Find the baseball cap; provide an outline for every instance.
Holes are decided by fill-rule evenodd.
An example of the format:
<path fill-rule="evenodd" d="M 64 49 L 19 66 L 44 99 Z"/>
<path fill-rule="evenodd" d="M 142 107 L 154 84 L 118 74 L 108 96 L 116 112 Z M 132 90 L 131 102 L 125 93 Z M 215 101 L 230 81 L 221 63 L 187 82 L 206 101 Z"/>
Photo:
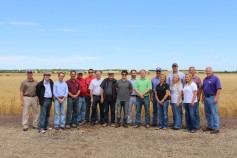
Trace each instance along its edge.
<path fill-rule="evenodd" d="M 79 74 L 83 74 L 83 72 L 84 71 L 80 70 L 76 73 Z"/>
<path fill-rule="evenodd" d="M 173 63 L 172 66 L 173 67 L 174 66 L 178 67 L 178 64 L 177 63 Z"/>
<path fill-rule="evenodd" d="M 46 72 L 45 70 L 43 75 L 51 75 L 51 72 L 47 71 Z"/>
<path fill-rule="evenodd" d="M 25 71 L 28 73 L 33 73 L 33 70 L 29 69 Z"/>
<path fill-rule="evenodd" d="M 160 67 L 158 67 L 157 66 L 156 71 L 162 71 Z"/>

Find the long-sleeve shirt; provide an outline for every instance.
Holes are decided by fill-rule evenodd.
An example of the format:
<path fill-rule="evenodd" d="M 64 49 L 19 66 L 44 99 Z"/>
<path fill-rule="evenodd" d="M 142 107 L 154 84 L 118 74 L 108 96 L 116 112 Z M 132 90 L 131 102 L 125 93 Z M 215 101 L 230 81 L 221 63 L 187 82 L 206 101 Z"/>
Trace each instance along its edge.
<path fill-rule="evenodd" d="M 58 81 L 54 83 L 53 92 L 53 93 L 55 97 L 67 97 L 68 95 L 68 84 L 67 86 L 66 82 L 62 82 Z"/>

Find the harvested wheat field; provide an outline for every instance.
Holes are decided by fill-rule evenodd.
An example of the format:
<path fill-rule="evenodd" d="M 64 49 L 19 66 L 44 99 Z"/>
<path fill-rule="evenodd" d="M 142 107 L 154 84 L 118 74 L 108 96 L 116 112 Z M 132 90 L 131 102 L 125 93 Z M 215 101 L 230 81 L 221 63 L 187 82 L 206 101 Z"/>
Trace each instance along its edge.
<path fill-rule="evenodd" d="M 83 125 L 76 129 L 72 129 L 64 131 L 62 130 L 57 131 L 55 130 L 48 131 L 44 134 L 39 134 L 37 130 L 31 129 L 26 132 L 21 131 L 20 117 L 12 116 L 0 116 L 0 145 L 1 157 L 32 157 L 36 158 L 41 157 L 74 157 L 87 158 L 91 157 L 95 158 L 110 157 L 126 157 L 130 158 L 145 157 L 219 157 L 237 158 L 237 119 L 231 119 L 221 118 L 221 130 L 220 134 L 212 135 L 201 130 L 194 134 L 187 132 L 183 129 L 179 131 L 173 131 L 172 129 L 164 130 L 157 130 L 154 128 L 146 129 L 144 126 L 137 129 L 130 127 L 126 129 L 122 127 L 117 129 L 110 127 L 102 127 L 98 125 L 92 127 L 89 125 Z M 204 120 L 202 126 L 204 128 Z"/>
<path fill-rule="evenodd" d="M 221 117 L 221 133 L 214 135 L 200 130 L 196 133 L 192 134 L 183 129 L 178 131 L 173 131 L 172 129 L 164 130 L 158 130 L 152 127 L 148 129 L 141 127 L 137 129 L 130 127 L 127 129 L 121 127 L 117 129 L 110 127 L 103 128 L 99 124 L 93 127 L 88 124 L 83 125 L 76 129 L 72 129 L 64 131 L 62 130 L 57 131 L 53 129 L 43 134 L 39 134 L 34 128 L 26 132 L 22 132 L 21 119 L 22 108 L 19 102 L 19 87 L 21 82 L 26 78 L 26 74 L 1 74 L 0 79 L 0 85 L 1 89 L 0 94 L 0 145 L 1 157 L 78 157 L 82 158 L 91 157 L 130 157 L 194 157 L 237 157 L 237 106 L 236 102 L 237 92 L 237 88 L 235 83 L 237 78 L 237 74 L 218 74 L 221 80 L 223 88 L 219 102 L 219 113 Z M 203 104 L 199 104 L 202 117 L 201 124 L 204 129 L 206 124 L 203 109 Z M 35 79 L 42 80 L 42 74 L 35 74 Z M 52 109 L 50 124 L 53 128 L 53 111 Z M 55 82 L 58 76 L 53 73 L 52 78 Z M 155 75 L 152 73 L 147 77 L 151 78 Z M 169 114 L 172 118 L 171 110 L 169 108 Z M 65 79 L 69 79 L 69 74 L 67 74 Z M 205 74 L 200 74 L 202 80 Z M 121 77 L 117 73 L 116 78 Z M 142 115 L 144 116 L 144 111 Z"/>

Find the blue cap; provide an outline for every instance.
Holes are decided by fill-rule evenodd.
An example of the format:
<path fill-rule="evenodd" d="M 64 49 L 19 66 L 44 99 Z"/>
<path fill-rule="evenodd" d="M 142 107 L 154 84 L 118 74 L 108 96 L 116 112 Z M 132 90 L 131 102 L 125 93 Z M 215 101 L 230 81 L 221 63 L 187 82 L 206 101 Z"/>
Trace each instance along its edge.
<path fill-rule="evenodd" d="M 162 71 L 160 67 L 158 67 L 157 66 L 156 71 Z"/>

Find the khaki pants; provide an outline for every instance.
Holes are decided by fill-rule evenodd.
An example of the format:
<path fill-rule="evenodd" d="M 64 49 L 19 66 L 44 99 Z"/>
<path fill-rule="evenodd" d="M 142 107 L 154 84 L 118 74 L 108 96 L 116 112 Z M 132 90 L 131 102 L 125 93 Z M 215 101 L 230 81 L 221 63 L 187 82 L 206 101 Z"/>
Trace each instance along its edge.
<path fill-rule="evenodd" d="M 23 111 L 22 122 L 23 128 L 28 128 L 29 124 L 28 125 L 29 114 L 30 108 L 32 105 L 33 119 L 33 127 L 37 128 L 38 126 L 38 98 L 36 97 L 26 97 L 22 98 L 24 99 L 24 104 Z"/>

